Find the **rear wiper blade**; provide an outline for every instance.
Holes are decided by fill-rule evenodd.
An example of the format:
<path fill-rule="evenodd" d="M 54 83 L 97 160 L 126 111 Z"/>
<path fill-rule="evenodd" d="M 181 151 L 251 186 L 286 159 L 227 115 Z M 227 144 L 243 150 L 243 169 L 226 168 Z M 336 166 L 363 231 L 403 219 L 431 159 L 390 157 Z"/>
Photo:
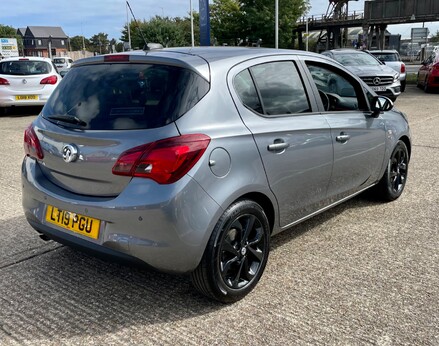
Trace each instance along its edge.
<path fill-rule="evenodd" d="M 69 115 L 54 115 L 56 116 L 52 116 L 46 117 L 50 120 L 56 120 L 60 121 L 77 125 L 82 126 L 87 126 L 87 123 L 84 121 L 75 116 Z"/>

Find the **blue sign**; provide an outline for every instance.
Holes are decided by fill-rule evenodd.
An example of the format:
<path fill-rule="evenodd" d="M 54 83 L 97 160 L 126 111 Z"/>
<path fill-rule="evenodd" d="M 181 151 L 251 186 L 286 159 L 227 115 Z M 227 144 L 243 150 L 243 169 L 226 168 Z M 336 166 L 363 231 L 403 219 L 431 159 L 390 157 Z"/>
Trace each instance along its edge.
<path fill-rule="evenodd" d="M 200 25 L 200 46 L 210 46 L 210 26 L 209 5 L 209 0 L 199 0 Z"/>

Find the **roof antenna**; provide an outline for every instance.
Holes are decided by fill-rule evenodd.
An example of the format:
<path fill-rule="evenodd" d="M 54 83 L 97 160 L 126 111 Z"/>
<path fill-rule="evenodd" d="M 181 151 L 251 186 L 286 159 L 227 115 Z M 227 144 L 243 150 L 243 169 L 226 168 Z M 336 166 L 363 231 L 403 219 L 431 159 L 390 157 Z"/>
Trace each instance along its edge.
<path fill-rule="evenodd" d="M 134 14 L 128 1 L 126 1 L 128 7 L 133 17 L 139 32 L 144 42 L 144 45 L 143 50 L 159 49 L 164 47 L 160 44 L 154 43 L 153 44 L 149 44 L 146 40 L 145 36 L 144 36 L 142 31 Z"/>

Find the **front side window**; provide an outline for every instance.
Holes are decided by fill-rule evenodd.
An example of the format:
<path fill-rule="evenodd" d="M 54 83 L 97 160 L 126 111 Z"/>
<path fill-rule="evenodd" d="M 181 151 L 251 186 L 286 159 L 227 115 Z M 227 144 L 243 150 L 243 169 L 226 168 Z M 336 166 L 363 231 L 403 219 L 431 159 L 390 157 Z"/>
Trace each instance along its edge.
<path fill-rule="evenodd" d="M 367 107 L 362 97 L 358 97 L 360 94 L 360 88 L 358 87 L 358 83 L 350 80 L 338 70 L 326 68 L 325 66 L 309 63 L 306 64 L 317 88 L 325 110 L 328 111 L 337 111 L 356 110 L 363 109 Z"/>
<path fill-rule="evenodd" d="M 261 114 L 268 116 L 275 116 L 302 113 L 311 111 L 307 95 L 301 78 L 293 62 L 289 61 L 281 62 L 274 62 L 257 65 L 239 73 L 234 80 L 235 89 L 244 105 L 253 110 Z"/>
<path fill-rule="evenodd" d="M 105 130 L 124 129 L 144 129 L 160 127 L 172 122 L 192 108 L 209 91 L 209 83 L 194 72 L 184 68 L 166 65 L 146 64 L 97 64 L 77 67 L 68 72 L 43 109 L 42 116 L 48 119 L 63 116 L 76 117 L 82 121 L 81 129 Z"/>

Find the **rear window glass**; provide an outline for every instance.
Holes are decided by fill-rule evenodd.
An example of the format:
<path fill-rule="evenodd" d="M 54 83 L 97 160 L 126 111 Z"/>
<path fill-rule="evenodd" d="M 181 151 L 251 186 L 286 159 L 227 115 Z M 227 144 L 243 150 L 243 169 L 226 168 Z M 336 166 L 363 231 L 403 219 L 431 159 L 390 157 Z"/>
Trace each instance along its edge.
<path fill-rule="evenodd" d="M 65 63 L 65 59 L 63 58 L 57 58 L 53 59 L 53 62 L 56 64 L 63 64 Z"/>
<path fill-rule="evenodd" d="M 7 75 L 33 75 L 46 74 L 50 72 L 51 70 L 50 64 L 44 61 L 16 60 L 18 61 L 8 61 L 0 62 L 0 74 Z"/>
<path fill-rule="evenodd" d="M 176 120 L 194 106 L 209 91 L 209 83 L 193 71 L 175 66 L 152 64 L 103 64 L 82 66 L 74 68 L 66 75 L 43 109 L 42 113 L 43 117 L 47 118 L 67 115 L 79 118 L 83 123 L 77 128 L 99 130 L 138 129 L 144 129 L 160 127 Z"/>
<path fill-rule="evenodd" d="M 374 53 L 372 54 L 380 60 L 386 62 L 390 62 L 399 61 L 397 54 L 393 53 Z"/>

